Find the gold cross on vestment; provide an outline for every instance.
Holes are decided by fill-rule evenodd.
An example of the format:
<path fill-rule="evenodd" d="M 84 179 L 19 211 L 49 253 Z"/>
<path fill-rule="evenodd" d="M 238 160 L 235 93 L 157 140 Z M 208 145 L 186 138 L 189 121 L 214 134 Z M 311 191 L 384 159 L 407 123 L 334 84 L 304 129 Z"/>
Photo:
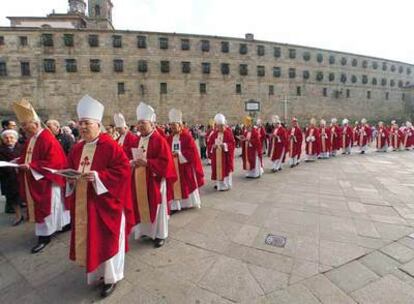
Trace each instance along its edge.
<path fill-rule="evenodd" d="M 89 160 L 88 156 L 85 156 L 84 160 L 81 162 L 82 169 L 82 173 L 84 173 L 85 169 L 85 167 L 90 165 L 91 164 Z"/>

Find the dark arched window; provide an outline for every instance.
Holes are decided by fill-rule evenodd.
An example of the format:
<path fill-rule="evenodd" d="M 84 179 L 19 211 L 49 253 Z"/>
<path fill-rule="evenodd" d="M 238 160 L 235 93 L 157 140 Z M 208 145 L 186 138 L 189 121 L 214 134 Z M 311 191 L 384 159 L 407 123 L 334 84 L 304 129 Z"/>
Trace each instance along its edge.
<path fill-rule="evenodd" d="M 100 16 L 101 14 L 100 5 L 95 5 L 95 16 Z"/>

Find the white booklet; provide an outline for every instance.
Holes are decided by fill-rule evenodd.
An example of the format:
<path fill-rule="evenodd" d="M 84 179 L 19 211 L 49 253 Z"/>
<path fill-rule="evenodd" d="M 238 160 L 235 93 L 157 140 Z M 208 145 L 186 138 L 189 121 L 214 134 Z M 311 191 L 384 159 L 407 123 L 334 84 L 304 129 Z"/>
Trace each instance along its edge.
<path fill-rule="evenodd" d="M 82 174 L 82 173 L 76 170 L 72 169 L 64 169 L 60 170 L 44 167 L 42 168 L 54 174 L 62 176 L 68 178 L 75 178 L 75 179 L 79 178 Z"/>
<path fill-rule="evenodd" d="M 0 161 L 0 167 L 19 167 L 19 164 L 18 164 L 11 162 L 4 161 Z"/>

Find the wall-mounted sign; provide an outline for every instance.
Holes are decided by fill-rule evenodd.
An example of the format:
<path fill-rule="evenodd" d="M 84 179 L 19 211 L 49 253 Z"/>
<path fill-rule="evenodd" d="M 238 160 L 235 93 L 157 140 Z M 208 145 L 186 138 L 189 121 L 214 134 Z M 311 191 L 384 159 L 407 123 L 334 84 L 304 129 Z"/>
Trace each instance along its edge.
<path fill-rule="evenodd" d="M 248 112 L 259 112 L 260 110 L 260 101 L 250 100 L 245 102 L 245 111 Z"/>

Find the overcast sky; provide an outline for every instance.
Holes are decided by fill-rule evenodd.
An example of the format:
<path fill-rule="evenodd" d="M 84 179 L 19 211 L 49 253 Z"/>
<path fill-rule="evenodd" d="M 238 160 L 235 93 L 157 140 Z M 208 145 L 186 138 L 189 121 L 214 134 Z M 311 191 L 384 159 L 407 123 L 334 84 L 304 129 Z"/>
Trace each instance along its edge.
<path fill-rule="evenodd" d="M 254 0 L 112 0 L 114 5 L 113 22 L 117 29 L 172 32 L 237 37 L 244 37 L 244 33 L 253 33 L 256 39 L 295 44 L 348 52 L 414 63 L 413 15 L 414 9 L 414 1 L 408 0 Z M 16 0 L 10 1 L 2 0 L 2 7 L 0 11 L 0 26 L 10 25 L 5 16 L 44 16 L 54 9 L 59 13 L 67 12 L 68 0 Z"/>

